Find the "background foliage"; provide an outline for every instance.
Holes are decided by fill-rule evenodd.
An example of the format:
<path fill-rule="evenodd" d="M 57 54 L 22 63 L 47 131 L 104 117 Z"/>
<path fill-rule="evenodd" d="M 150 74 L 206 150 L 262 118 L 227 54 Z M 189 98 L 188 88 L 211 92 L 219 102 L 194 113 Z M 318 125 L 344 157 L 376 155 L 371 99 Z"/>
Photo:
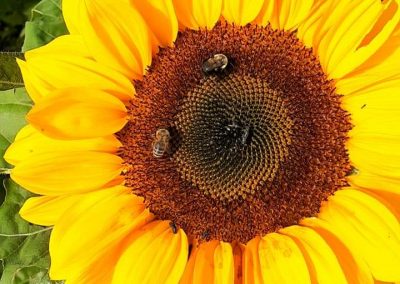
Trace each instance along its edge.
<path fill-rule="evenodd" d="M 47 228 L 30 224 L 22 219 L 18 213 L 25 200 L 33 195 L 16 184 L 5 174 L 11 167 L 3 158 L 4 152 L 14 139 L 16 134 L 21 127 L 26 124 L 25 116 L 32 106 L 32 102 L 29 98 L 24 88 L 10 89 L 12 87 L 23 85 L 19 83 L 21 79 L 15 64 L 15 56 L 22 57 L 22 54 L 12 53 L 0 55 L 0 80 L 9 84 L 3 84 L 1 89 L 9 89 L 0 93 L 0 172 L 4 172 L 0 176 L 0 284 L 21 283 L 25 284 L 46 283 L 58 283 L 49 280 L 48 273 L 50 262 L 48 244 L 51 228 Z M 60 35 L 67 33 L 61 12 L 61 0 L 42 0 L 37 4 L 38 0 L 0 0 L 0 51 L 21 51 L 26 51 L 44 45 Z"/>
<path fill-rule="evenodd" d="M 24 40 L 24 32 L 23 30 L 25 23 L 30 16 L 30 11 L 33 6 L 39 1 L 37 0 L 0 0 L 0 50 L 5 51 L 20 51 Z"/>

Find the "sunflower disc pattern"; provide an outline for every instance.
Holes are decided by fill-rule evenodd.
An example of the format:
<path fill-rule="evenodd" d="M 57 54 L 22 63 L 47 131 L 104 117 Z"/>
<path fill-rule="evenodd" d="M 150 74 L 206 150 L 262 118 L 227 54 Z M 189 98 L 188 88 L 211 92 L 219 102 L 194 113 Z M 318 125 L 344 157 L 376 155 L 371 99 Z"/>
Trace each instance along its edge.
<path fill-rule="evenodd" d="M 213 76 L 206 79 L 185 98 L 177 119 L 176 125 L 181 139 L 181 145 L 173 158 L 177 160 L 179 170 L 185 178 L 215 198 L 226 201 L 245 197 L 255 192 L 261 183 L 268 183 L 272 182 L 281 162 L 287 157 L 292 122 L 288 116 L 284 101 L 279 97 L 278 93 L 269 89 L 267 84 L 259 79 L 231 75 L 222 78 Z"/>

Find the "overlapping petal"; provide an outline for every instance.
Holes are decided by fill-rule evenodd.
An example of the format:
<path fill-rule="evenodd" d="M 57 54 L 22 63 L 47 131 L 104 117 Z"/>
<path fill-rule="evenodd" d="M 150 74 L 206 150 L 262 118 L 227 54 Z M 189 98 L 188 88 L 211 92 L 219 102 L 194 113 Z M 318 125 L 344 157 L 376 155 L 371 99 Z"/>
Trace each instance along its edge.
<path fill-rule="evenodd" d="M 278 2 L 274 1 L 264 1 L 263 7 L 255 22 L 262 25 L 265 25 L 269 22 L 273 28 L 277 29 L 288 30 L 292 30 L 296 28 L 303 21 L 308 17 L 313 6 L 314 0 L 299 1 L 295 0 L 283 0 Z"/>
<path fill-rule="evenodd" d="M 337 81 L 336 86 L 338 93 L 345 95 L 362 94 L 365 89 L 380 89 L 381 85 L 385 85 L 392 82 L 400 82 L 400 71 L 397 64 L 400 60 L 400 34 L 398 33 L 391 36 L 383 46 L 372 56 L 361 65 L 346 76 Z"/>
<path fill-rule="evenodd" d="M 400 281 L 400 272 L 398 268 L 400 265 L 400 225 L 398 220 L 388 208 L 376 199 L 365 193 L 352 189 L 347 189 L 336 192 L 322 207 L 319 217 L 328 223 L 335 230 L 331 232 L 339 237 L 347 247 L 357 252 L 364 260 L 367 264 L 375 279 L 390 282 Z"/>
<path fill-rule="evenodd" d="M 122 73 L 129 79 L 140 79 L 151 62 L 151 40 L 148 27 L 141 15 L 128 1 L 120 0 L 104 0 L 100 1 L 90 0 L 68 0 L 63 2 L 64 16 L 68 27 L 73 31 L 81 34 L 86 45 L 95 59 L 101 63 L 114 69 Z"/>
<path fill-rule="evenodd" d="M 94 59 L 84 42 L 82 36 L 78 35 L 63 35 L 56 38 L 47 44 L 37 48 L 28 51 L 24 53 L 24 57 L 28 60 L 39 57 L 46 56 L 51 56 L 59 58 L 62 58 L 62 55 L 67 54 L 72 56 L 73 55 L 81 58 Z M 68 2 L 67 0 L 62 2 Z"/>
<path fill-rule="evenodd" d="M 158 45 L 163 46 L 171 46 L 176 38 L 178 30 L 178 22 L 172 0 L 150 0 L 146 1 L 138 0 L 130 0 L 134 6 L 140 13 L 148 25 L 153 35 L 153 51 Z M 157 21 L 153 20 L 157 18 Z"/>
<path fill-rule="evenodd" d="M 361 283 L 370 284 L 374 283 L 374 279 L 368 266 L 364 259 L 359 255 L 358 251 L 346 246 L 340 239 L 340 236 L 334 234 L 335 228 L 329 225 L 326 221 L 316 218 L 308 218 L 302 220 L 300 224 L 311 227 L 325 240 L 334 252 L 339 261 L 345 275 L 348 283 Z"/>
<path fill-rule="evenodd" d="M 19 131 L 14 141 L 5 152 L 4 159 L 10 164 L 15 165 L 35 155 L 44 153 L 62 151 L 66 152 L 85 151 L 105 152 L 110 153 L 116 153 L 121 145 L 120 141 L 113 135 L 88 139 L 72 140 L 64 140 L 54 139 L 42 134 L 42 133 L 30 125 L 27 125 Z"/>
<path fill-rule="evenodd" d="M 88 56 L 87 49 L 83 42 L 83 37 L 67 35 L 58 38 L 46 45 L 42 47 L 26 52 L 26 62 L 18 59 L 18 63 L 21 69 L 24 81 L 28 83 L 26 87 L 30 95 L 35 102 L 48 95 L 54 90 L 71 87 L 86 87 L 95 88 L 106 91 L 125 101 L 129 100 L 134 94 L 134 88 L 132 82 L 122 74 L 108 67 L 97 62 Z"/>
<path fill-rule="evenodd" d="M 199 283 L 213 283 L 224 284 L 233 283 L 234 279 L 234 264 L 232 248 L 231 244 L 214 240 L 216 241 L 210 241 L 193 247 L 181 283 L 191 283 L 195 284 Z"/>
<path fill-rule="evenodd" d="M 82 196 L 78 194 L 73 195 L 51 196 L 46 196 L 32 197 L 27 200 L 24 204 L 19 213 L 21 217 L 28 221 L 32 223 L 37 224 L 44 226 L 51 226 L 57 223 L 61 216 L 73 205 L 80 200 Z"/>
<path fill-rule="evenodd" d="M 216 23 L 220 19 L 223 2 L 223 0 L 173 0 L 174 5 L 179 22 L 181 26 L 193 29 L 208 28 L 209 29 L 213 28 Z"/>
<path fill-rule="evenodd" d="M 188 241 L 185 233 L 180 228 L 175 235 L 172 231 L 167 221 L 155 221 L 138 230 L 130 237 L 127 245 L 116 266 L 112 282 L 113 284 L 134 283 L 177 283 L 181 277 L 186 264 L 188 253 Z"/>
<path fill-rule="evenodd" d="M 311 283 L 311 279 L 305 259 L 300 249 L 293 239 L 285 235 L 276 233 L 270 233 L 263 237 L 264 238 L 257 237 L 248 242 L 245 247 L 244 260 L 244 283 Z"/>
<path fill-rule="evenodd" d="M 22 186 L 35 193 L 45 195 L 51 195 L 74 194 L 92 191 L 103 187 L 115 180 L 119 180 L 119 176 L 122 169 L 122 159 L 115 155 L 107 153 L 82 151 L 76 151 L 72 156 L 70 152 L 59 151 L 57 152 L 52 152 L 35 155 L 17 164 L 11 171 L 11 178 Z"/>
<path fill-rule="evenodd" d="M 339 261 L 333 251 L 322 237 L 318 233 L 311 229 L 299 226 L 291 226 L 280 230 L 280 232 L 289 236 L 292 237 L 301 250 L 307 263 L 308 269 L 310 273 L 311 283 L 341 283 L 346 284 L 347 282 L 344 272 L 340 265 Z"/>
<path fill-rule="evenodd" d="M 233 23 L 239 25 L 245 25 L 251 22 L 256 19 L 262 8 L 265 0 L 224 0 L 223 2 L 222 15 L 228 22 Z"/>
<path fill-rule="evenodd" d="M 131 194 L 129 189 L 122 186 L 117 186 L 82 195 L 79 201 L 71 207 L 64 213 L 54 227 L 50 241 L 50 252 L 52 259 L 50 274 L 54 279 L 68 279 L 71 275 L 75 275 L 86 268 L 95 260 L 101 257 L 109 248 L 113 247 L 117 244 L 121 245 L 121 240 L 133 231 L 138 230 L 153 219 L 152 215 L 146 210 L 142 199 Z M 118 257 L 112 261 L 117 261 Z M 113 270 L 111 266 L 109 270 Z"/>
<path fill-rule="evenodd" d="M 127 121 L 126 116 L 126 109 L 124 105 L 120 100 L 105 92 L 96 89 L 80 88 L 68 88 L 54 91 L 51 95 L 43 99 L 31 109 L 27 116 L 27 120 L 37 129 L 47 136 L 57 139 L 81 139 L 101 137 L 111 135 L 120 130 L 124 126 Z"/>
<path fill-rule="evenodd" d="M 398 205 L 400 202 L 400 193 L 397 185 L 394 189 L 393 186 L 398 184 L 398 180 L 390 179 L 379 176 L 365 174 L 367 175 L 358 175 L 357 178 L 353 179 L 354 182 L 353 185 L 361 184 L 359 190 L 360 190 L 375 198 L 391 211 L 391 212 L 397 219 L 400 223 L 400 209 Z M 375 179 L 369 184 L 364 184 L 366 180 L 370 180 L 371 178 Z M 385 187 L 384 187 L 380 184 L 385 184 Z"/>
<path fill-rule="evenodd" d="M 243 279 L 244 283 L 262 283 L 262 272 L 259 258 L 258 249 L 261 237 L 257 236 L 251 240 L 246 244 L 243 255 Z"/>
<path fill-rule="evenodd" d="M 299 28 L 299 36 L 307 45 L 312 47 L 321 60 L 321 64 L 330 78 L 340 78 L 349 73 L 362 64 L 382 47 L 394 31 L 400 19 L 400 11 L 399 6 L 396 0 L 381 3 L 378 1 L 370 0 L 368 1 L 354 1 L 349 3 L 342 1 L 321 1 L 311 17 L 303 24 Z"/>

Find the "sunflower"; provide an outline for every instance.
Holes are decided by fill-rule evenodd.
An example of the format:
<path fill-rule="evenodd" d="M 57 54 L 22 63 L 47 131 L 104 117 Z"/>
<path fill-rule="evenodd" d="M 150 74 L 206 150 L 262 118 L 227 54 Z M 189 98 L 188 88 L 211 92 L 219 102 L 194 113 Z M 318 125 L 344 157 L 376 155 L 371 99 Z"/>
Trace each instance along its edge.
<path fill-rule="evenodd" d="M 312 1 L 216 0 L 101 0 L 63 0 L 63 14 L 70 34 L 57 38 L 47 45 L 27 52 L 25 61 L 18 60 L 28 92 L 35 104 L 27 116 L 29 124 L 21 130 L 4 156 L 14 167 L 10 175 L 17 183 L 38 195 L 27 200 L 20 212 L 21 216 L 32 223 L 53 227 L 50 240 L 51 278 L 76 283 L 369 283 L 400 281 L 399 131 L 400 113 L 400 8 L 397 0 Z"/>

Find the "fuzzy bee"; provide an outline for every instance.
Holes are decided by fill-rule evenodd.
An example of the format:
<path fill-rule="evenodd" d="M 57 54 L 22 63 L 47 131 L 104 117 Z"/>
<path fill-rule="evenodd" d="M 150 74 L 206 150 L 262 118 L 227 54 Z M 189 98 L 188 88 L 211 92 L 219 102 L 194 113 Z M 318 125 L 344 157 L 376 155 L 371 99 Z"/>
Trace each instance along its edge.
<path fill-rule="evenodd" d="M 205 74 L 209 74 L 213 72 L 219 72 L 225 70 L 228 65 L 229 62 L 227 56 L 223 54 L 215 54 L 203 62 L 202 67 L 202 69 Z"/>
<path fill-rule="evenodd" d="M 153 156 L 156 158 L 161 158 L 169 151 L 170 147 L 170 134 L 168 130 L 162 128 L 157 130 L 153 144 L 152 142 Z"/>

